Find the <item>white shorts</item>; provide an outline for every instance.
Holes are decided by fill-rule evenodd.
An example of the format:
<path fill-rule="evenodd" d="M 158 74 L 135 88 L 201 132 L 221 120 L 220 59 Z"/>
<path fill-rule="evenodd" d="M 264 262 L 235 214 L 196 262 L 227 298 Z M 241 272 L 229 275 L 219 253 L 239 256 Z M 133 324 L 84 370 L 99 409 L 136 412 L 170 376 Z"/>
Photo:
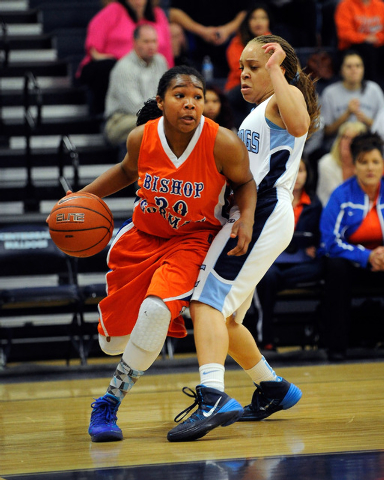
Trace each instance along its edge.
<path fill-rule="evenodd" d="M 228 256 L 227 254 L 237 243 L 237 239 L 230 238 L 231 231 L 233 224 L 239 216 L 239 211 L 235 207 L 231 212 L 230 219 L 217 235 L 211 245 L 203 264 L 191 299 L 209 305 L 222 312 L 225 319 L 234 314 L 236 322 L 241 323 L 250 306 L 255 288 L 275 260 L 288 246 L 292 238 L 294 230 L 294 219 L 291 196 L 288 191 L 281 189 L 274 189 L 266 196 L 257 200 L 252 240 L 247 253 L 241 256 Z"/>

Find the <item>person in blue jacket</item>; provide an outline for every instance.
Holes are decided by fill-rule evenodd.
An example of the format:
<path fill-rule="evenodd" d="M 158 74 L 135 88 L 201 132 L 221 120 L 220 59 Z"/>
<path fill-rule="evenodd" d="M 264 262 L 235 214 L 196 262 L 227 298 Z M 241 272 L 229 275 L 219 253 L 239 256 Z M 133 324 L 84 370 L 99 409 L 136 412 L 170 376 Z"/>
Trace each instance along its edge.
<path fill-rule="evenodd" d="M 346 356 L 348 341 L 351 307 L 351 290 L 356 285 L 383 287 L 384 293 L 384 177 L 383 142 L 379 136 L 368 132 L 355 137 L 351 144 L 351 150 L 356 174 L 334 190 L 322 214 L 320 222 L 321 238 L 321 253 L 325 255 L 324 329 L 326 333 L 325 339 L 329 360 L 343 360 Z"/>

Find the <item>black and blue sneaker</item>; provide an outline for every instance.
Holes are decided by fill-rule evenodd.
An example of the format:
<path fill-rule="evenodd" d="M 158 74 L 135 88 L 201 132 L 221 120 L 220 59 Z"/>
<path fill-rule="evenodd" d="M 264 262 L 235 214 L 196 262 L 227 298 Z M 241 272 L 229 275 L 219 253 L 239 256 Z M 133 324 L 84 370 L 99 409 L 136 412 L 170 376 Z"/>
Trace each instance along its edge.
<path fill-rule="evenodd" d="M 92 442 L 102 442 L 119 441 L 123 439 L 123 435 L 121 429 L 116 425 L 117 418 L 116 414 L 121 402 L 114 396 L 108 393 L 98 399 L 90 405 L 93 408 L 90 421 L 90 425 L 88 431 L 89 435 L 91 436 Z"/>
<path fill-rule="evenodd" d="M 190 441 L 198 439 L 204 436 L 213 429 L 219 426 L 228 426 L 237 421 L 243 415 L 243 409 L 241 405 L 222 391 L 202 385 L 196 386 L 196 393 L 188 387 L 184 387 L 182 390 L 186 395 L 195 399 L 194 403 L 175 417 L 174 422 L 180 422 L 198 404 L 197 410 L 188 418 L 183 422 L 168 432 L 167 439 L 171 442 Z"/>
<path fill-rule="evenodd" d="M 277 377 L 277 381 L 268 381 L 260 382 L 260 385 L 256 385 L 256 389 L 252 398 L 251 404 L 244 407 L 244 412 L 239 421 L 257 421 L 262 420 L 279 411 L 288 409 L 292 407 L 300 400 L 302 393 L 298 387 L 282 378 L 283 377 Z"/>

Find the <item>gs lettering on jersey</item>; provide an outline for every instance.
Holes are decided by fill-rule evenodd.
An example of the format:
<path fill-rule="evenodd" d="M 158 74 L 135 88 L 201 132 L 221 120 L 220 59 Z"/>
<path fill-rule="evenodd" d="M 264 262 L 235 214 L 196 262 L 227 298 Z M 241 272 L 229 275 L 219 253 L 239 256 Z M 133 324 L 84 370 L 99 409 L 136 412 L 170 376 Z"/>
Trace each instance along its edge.
<path fill-rule="evenodd" d="M 184 225 L 190 223 L 190 220 L 186 220 L 188 213 L 188 203 L 189 199 L 201 198 L 201 195 L 204 189 L 204 184 L 201 182 L 192 182 L 175 179 L 163 178 L 146 173 L 141 187 L 149 192 L 159 193 L 153 199 L 154 204 L 149 205 L 147 199 L 140 200 L 140 208 L 145 213 L 159 213 L 163 218 L 167 220 L 172 228 L 177 229 Z M 169 195 L 174 195 L 174 201 L 169 201 Z M 198 222 L 205 221 L 205 218 L 198 220 Z"/>
<path fill-rule="evenodd" d="M 260 136 L 258 132 L 253 131 L 245 129 L 241 129 L 238 133 L 239 138 L 242 140 L 246 147 L 248 151 L 257 154 L 259 153 Z"/>

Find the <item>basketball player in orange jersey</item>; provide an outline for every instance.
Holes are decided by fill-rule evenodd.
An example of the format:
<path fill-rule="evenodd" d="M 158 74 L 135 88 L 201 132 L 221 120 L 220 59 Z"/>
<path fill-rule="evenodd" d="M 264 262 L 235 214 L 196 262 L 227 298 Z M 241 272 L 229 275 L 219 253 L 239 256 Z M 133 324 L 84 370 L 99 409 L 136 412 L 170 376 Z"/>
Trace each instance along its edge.
<path fill-rule="evenodd" d="M 181 337 L 187 334 L 180 314 L 188 305 L 202 262 L 215 235 L 227 221 L 225 210 L 229 182 L 241 213 L 239 219 L 232 223 L 232 237 L 238 240 L 229 255 L 241 255 L 245 253 L 251 238 L 256 200 L 256 190 L 245 146 L 235 134 L 203 116 L 205 83 L 201 74 L 191 67 L 179 66 L 166 71 L 159 83 L 156 100 L 146 102 L 138 117 L 138 126 L 129 135 L 127 141 L 127 153 L 123 161 L 111 168 L 82 190 L 104 198 L 138 180 L 139 189 L 132 219 L 128 220 L 117 234 L 108 254 L 107 297 L 99 303 L 99 344 L 106 354 L 122 356 L 105 395 L 94 401 L 89 430 L 93 442 L 119 441 L 124 437 L 116 422 L 116 413 L 122 400 L 138 379 L 152 364 L 160 353 L 167 335 Z M 238 402 L 223 394 L 216 407 L 222 425 L 230 425 L 243 414 L 243 409 Z M 210 391 L 206 391 L 208 404 Z"/>

